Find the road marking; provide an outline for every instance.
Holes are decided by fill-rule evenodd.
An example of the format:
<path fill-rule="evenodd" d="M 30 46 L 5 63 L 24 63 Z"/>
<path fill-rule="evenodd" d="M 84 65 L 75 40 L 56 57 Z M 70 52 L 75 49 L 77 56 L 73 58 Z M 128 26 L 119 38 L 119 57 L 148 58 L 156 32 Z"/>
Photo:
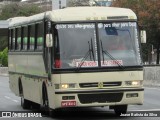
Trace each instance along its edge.
<path fill-rule="evenodd" d="M 12 99 L 10 97 L 6 96 L 4 97 L 7 99 Z"/>
<path fill-rule="evenodd" d="M 145 89 L 149 89 L 160 90 L 160 88 L 154 88 L 144 87 Z"/>
<path fill-rule="evenodd" d="M 144 110 L 127 110 L 130 111 L 160 111 L 160 109 L 146 109 Z"/>
<path fill-rule="evenodd" d="M 14 102 L 18 103 L 19 101 L 11 98 L 7 96 L 4 96 L 5 98 Z"/>
<path fill-rule="evenodd" d="M 11 100 L 17 103 L 20 101 L 17 100 Z"/>

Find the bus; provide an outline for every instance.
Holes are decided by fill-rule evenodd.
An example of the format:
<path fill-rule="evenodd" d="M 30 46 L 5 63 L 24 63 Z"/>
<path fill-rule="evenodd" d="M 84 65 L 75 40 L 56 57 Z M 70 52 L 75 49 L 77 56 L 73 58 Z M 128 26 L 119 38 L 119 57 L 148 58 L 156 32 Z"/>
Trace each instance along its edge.
<path fill-rule="evenodd" d="M 16 96 L 21 96 L 21 104 L 24 109 L 36 108 L 37 109 L 43 107 L 50 113 L 54 113 L 55 110 L 63 108 L 92 107 L 101 107 L 108 106 L 109 108 L 114 110 L 117 115 L 127 112 L 128 105 L 142 105 L 143 103 L 144 90 L 143 85 L 143 64 L 141 54 L 140 43 L 146 41 L 146 32 L 139 27 L 136 15 L 132 10 L 124 8 L 106 7 L 72 7 L 42 13 L 27 17 L 17 17 L 9 19 L 9 43 L 8 45 L 9 51 L 8 55 L 9 59 L 9 84 L 10 88 Z"/>

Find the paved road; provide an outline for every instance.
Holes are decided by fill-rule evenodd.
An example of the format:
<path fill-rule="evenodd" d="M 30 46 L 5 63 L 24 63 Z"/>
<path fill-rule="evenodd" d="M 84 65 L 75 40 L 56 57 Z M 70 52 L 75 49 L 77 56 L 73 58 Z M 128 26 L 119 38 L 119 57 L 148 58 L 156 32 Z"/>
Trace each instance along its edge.
<path fill-rule="evenodd" d="M 113 119 L 118 119 L 115 115 L 113 111 L 109 110 L 108 107 L 103 107 L 105 108 L 88 108 L 74 109 L 70 109 L 69 112 L 66 112 L 66 110 L 64 110 L 61 112 L 59 112 L 59 114 L 56 118 L 52 118 L 42 113 L 42 118 L 1 118 L 0 119 L 8 120 L 6 119 L 19 120 L 52 120 L 73 119 L 85 120 L 92 119 L 98 120 L 101 119 L 101 120 L 104 119 L 105 120 L 106 118 Z M 9 82 L 8 77 L 4 77 L 0 76 L 0 111 L 24 111 L 31 112 L 27 110 L 23 110 L 20 105 L 20 98 L 16 96 L 10 91 L 9 86 Z M 142 111 L 153 113 L 155 113 L 155 111 L 159 111 L 158 113 L 160 114 L 160 88 L 145 88 L 144 103 L 143 105 L 137 106 L 129 106 L 128 111 L 132 112 L 133 111 L 137 111 L 139 114 Z M 146 119 L 146 117 L 120 117 L 120 119 L 136 119 L 134 120 L 141 119 Z M 147 119 L 153 120 L 157 119 L 158 120 L 160 117 L 147 117 Z"/>

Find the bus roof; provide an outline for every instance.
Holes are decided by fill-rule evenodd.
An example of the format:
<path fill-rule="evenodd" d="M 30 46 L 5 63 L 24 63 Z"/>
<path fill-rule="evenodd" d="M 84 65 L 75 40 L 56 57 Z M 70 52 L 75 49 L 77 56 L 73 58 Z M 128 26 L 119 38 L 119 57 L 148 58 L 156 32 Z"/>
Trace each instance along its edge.
<path fill-rule="evenodd" d="M 15 26 L 28 24 L 33 23 L 38 21 L 42 21 L 45 17 L 46 18 L 50 20 L 55 22 L 68 21 L 78 21 L 101 20 L 116 20 L 131 19 L 135 19 L 136 21 L 137 17 L 136 15 L 132 10 L 125 8 L 107 7 L 70 7 L 68 8 L 60 9 L 58 10 L 50 11 L 43 13 L 42 13 L 27 17 L 18 17 L 9 19 L 10 22 L 9 27 L 11 27 Z"/>

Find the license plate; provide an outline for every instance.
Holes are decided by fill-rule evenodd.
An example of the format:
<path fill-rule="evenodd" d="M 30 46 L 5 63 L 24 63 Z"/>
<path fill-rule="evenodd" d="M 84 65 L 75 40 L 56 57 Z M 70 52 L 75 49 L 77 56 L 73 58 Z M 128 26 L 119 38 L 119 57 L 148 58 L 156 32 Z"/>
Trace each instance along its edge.
<path fill-rule="evenodd" d="M 76 101 L 62 101 L 61 104 L 62 107 L 71 107 L 76 106 Z"/>

